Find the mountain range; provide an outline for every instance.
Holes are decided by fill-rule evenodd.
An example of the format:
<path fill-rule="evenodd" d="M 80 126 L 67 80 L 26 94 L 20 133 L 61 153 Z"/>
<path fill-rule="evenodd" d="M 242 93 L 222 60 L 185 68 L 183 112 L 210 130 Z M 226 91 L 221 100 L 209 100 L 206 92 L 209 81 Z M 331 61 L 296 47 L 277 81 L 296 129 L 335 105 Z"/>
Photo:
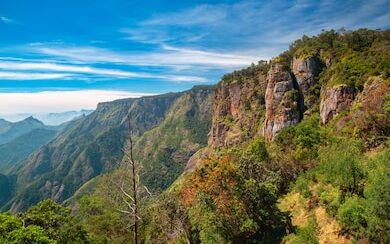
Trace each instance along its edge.
<path fill-rule="evenodd" d="M 83 116 L 87 115 L 93 112 L 93 110 L 89 110 L 84 109 L 77 111 L 69 111 L 53 113 L 24 113 L 10 114 L 6 114 L 0 115 L 0 118 L 2 118 L 6 120 L 14 122 L 23 120 L 29 117 L 33 117 L 43 122 L 45 125 L 56 126 L 74 119 Z"/>
<path fill-rule="evenodd" d="M 319 36 L 304 37 L 291 44 L 290 48 L 270 61 L 261 61 L 246 68 L 224 75 L 216 86 L 196 86 L 187 91 L 100 103 L 94 112 L 54 129 L 32 118 L 14 124 L 0 119 L 0 155 L 18 147 L 20 156 L 10 154 L 0 177 L 0 207 L 11 212 L 23 211 L 43 200 L 49 198 L 72 207 L 91 236 L 102 243 L 131 243 L 132 231 L 122 228 L 133 224 L 129 216 L 118 211 L 124 207 L 123 192 L 118 187 L 118 179 L 129 177 L 121 165 L 126 159 L 124 153 L 128 148 L 129 132 L 133 135 L 139 182 L 152 195 L 141 193 L 140 222 L 139 237 L 146 243 L 346 243 L 354 241 L 384 243 L 390 240 L 388 175 L 390 167 L 390 102 L 389 31 L 360 29 L 352 32 L 323 31 Z M 43 139 L 31 147 L 28 138 L 39 137 Z"/>

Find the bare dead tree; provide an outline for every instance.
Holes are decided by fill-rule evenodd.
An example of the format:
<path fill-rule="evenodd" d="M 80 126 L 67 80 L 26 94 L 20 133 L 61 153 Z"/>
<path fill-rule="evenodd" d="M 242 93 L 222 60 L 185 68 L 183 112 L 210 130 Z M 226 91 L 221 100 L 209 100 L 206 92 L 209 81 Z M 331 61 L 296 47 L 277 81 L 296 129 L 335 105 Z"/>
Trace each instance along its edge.
<path fill-rule="evenodd" d="M 122 198 L 126 206 L 127 210 L 121 209 L 117 210 L 121 212 L 129 215 L 133 220 L 133 224 L 128 227 L 133 227 L 133 236 L 134 244 L 138 244 L 138 235 L 139 223 L 141 219 L 139 215 L 138 196 L 139 181 L 139 177 L 137 173 L 137 167 L 136 163 L 134 159 L 133 149 L 134 145 L 132 134 L 133 134 L 131 123 L 130 116 L 128 116 L 128 141 L 129 139 L 128 149 L 124 148 L 122 150 L 124 154 L 124 158 L 123 163 L 124 168 L 130 176 L 131 184 L 131 193 L 126 188 L 127 183 L 125 185 L 126 178 L 122 179 L 119 185 L 120 190 L 122 194 Z"/>

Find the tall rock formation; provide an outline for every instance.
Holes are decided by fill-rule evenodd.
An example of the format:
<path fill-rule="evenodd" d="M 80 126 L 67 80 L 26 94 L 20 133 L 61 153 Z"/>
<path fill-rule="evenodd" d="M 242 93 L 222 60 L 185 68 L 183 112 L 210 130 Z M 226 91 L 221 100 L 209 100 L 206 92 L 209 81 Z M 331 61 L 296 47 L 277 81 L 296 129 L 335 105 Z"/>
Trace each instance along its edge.
<path fill-rule="evenodd" d="M 304 97 L 304 104 L 306 108 L 310 108 L 314 103 L 314 99 L 310 97 L 310 92 L 309 88 L 312 87 L 318 83 L 318 75 L 322 72 L 323 66 L 320 60 L 317 56 L 313 56 L 306 59 L 298 58 L 294 58 L 292 64 L 292 71 L 298 84 L 301 93 Z"/>
<path fill-rule="evenodd" d="M 212 126 L 209 135 L 209 143 L 212 147 L 229 146 L 235 144 L 253 136 L 257 133 L 259 125 L 261 124 L 261 119 L 264 113 L 265 105 L 265 101 L 264 96 L 266 84 L 266 75 L 258 72 L 255 76 L 248 79 L 235 80 L 232 82 L 222 81 L 215 90 L 214 96 L 212 120 Z"/>
<path fill-rule="evenodd" d="M 327 88 L 323 91 L 321 97 L 320 110 L 320 114 L 321 120 L 323 124 L 327 124 L 336 114 L 345 110 L 349 108 L 356 96 L 357 92 L 354 87 L 350 87 L 346 85 L 338 85 L 338 86 Z"/>
<path fill-rule="evenodd" d="M 272 141 L 280 130 L 286 127 L 297 124 L 301 120 L 303 111 L 303 100 L 298 89 L 298 85 L 296 81 L 286 65 L 282 63 L 277 62 L 273 63 L 268 73 L 268 83 L 265 96 L 266 111 L 264 127 L 262 131 L 262 134 L 267 141 Z"/>

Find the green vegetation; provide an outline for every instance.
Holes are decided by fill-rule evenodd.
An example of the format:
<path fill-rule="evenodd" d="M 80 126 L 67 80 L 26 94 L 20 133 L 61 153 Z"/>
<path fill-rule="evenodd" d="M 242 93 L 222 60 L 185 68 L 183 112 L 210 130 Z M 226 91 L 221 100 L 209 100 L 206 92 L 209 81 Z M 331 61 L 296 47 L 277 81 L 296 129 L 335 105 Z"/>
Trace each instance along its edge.
<path fill-rule="evenodd" d="M 71 216 L 71 210 L 63 207 L 50 200 L 46 200 L 31 208 L 26 212 L 20 215 L 19 217 L 6 214 L 0 214 L 0 243 L 13 243 L 17 244 L 24 243 L 37 243 L 42 244 L 51 243 L 89 243 L 91 242 L 86 232 L 75 217 Z"/>
<path fill-rule="evenodd" d="M 267 142 L 258 134 L 264 119 L 265 77 L 270 65 L 264 62 L 224 76 L 216 89 L 229 93 L 238 89 L 247 96 L 245 101 L 237 100 L 235 107 L 225 101 L 223 95 L 214 104 L 228 109 L 212 118 L 211 90 L 207 87 L 197 87 L 190 91 L 147 98 L 124 100 L 101 104 L 96 112 L 69 126 L 68 130 L 30 156 L 25 165 L 14 172 L 18 177 L 15 185 L 12 176 L 0 176 L 0 186 L 16 187 L 18 195 L 14 196 L 0 187 L 0 193 L 5 192 L 6 207 L 22 208 L 45 198 L 56 197 L 62 201 L 78 191 L 71 203 L 76 216 L 71 216 L 70 211 L 50 201 L 45 201 L 17 216 L 0 214 L 0 242 L 83 243 L 132 243 L 132 218 L 122 210 L 128 207 L 120 187 L 129 187 L 131 178 L 120 165 L 126 138 L 126 117 L 129 111 L 136 136 L 134 151 L 142 186 L 147 186 L 139 194 L 140 240 L 145 243 L 318 243 L 356 241 L 378 243 L 390 243 L 390 133 L 389 31 L 368 30 L 362 29 L 353 32 L 341 31 L 326 31 L 314 37 L 304 37 L 291 45 L 290 49 L 273 60 L 289 65 L 293 58 L 309 58 L 315 56 L 323 62 L 325 67 L 320 75 L 318 84 L 310 88 L 309 95 L 312 100 L 299 123 L 280 130 L 273 141 Z M 341 84 L 356 88 L 358 93 L 350 108 L 342 110 L 326 126 L 320 123 L 320 90 Z M 212 122 L 218 125 L 218 133 L 240 139 L 226 147 L 207 145 L 207 135 Z M 192 159 L 194 167 L 183 172 L 187 161 L 197 152 Z M 252 119 L 257 123 L 253 129 L 247 121 Z M 293 97 L 299 94 L 288 92 L 283 95 Z M 297 109 L 291 104 L 282 109 Z M 77 191 L 94 177 L 94 181 Z M 233 117 L 233 113 L 239 114 L 242 118 Z"/>
<path fill-rule="evenodd" d="M 0 146 L 0 156 L 1 154 L 0 162 L 0 170 L 9 168 L 13 166 L 18 162 L 26 158 L 29 154 L 33 152 L 41 146 L 49 142 L 58 133 L 56 130 L 41 128 L 33 129 L 33 130 L 18 137 L 7 143 Z"/>
<path fill-rule="evenodd" d="M 266 75 L 268 71 L 270 66 L 269 62 L 261 60 L 257 63 L 259 64 L 253 64 L 247 68 L 240 70 L 232 72 L 233 73 L 225 74 L 222 78 L 222 82 L 225 82 L 229 84 L 240 83 L 240 82 L 257 80 L 260 75 Z"/>

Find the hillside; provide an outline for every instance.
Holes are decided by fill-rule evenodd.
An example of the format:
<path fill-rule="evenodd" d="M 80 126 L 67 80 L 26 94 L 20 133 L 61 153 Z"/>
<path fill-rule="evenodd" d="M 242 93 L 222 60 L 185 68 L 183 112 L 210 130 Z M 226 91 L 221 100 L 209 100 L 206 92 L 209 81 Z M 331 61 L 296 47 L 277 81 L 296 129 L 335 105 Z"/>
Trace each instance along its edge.
<path fill-rule="evenodd" d="M 200 101 L 204 101 L 208 94 L 201 89 L 196 89 L 192 91 L 181 93 L 172 93 L 156 96 L 119 100 L 112 102 L 100 104 L 95 112 L 85 117 L 70 123 L 66 128 L 49 143 L 43 146 L 31 155 L 9 174 L 17 175 L 16 190 L 12 200 L 4 207 L 10 208 L 14 211 L 23 209 L 45 198 L 51 198 L 62 202 L 73 195 L 79 187 L 94 177 L 117 167 L 123 156 L 122 149 L 125 145 L 125 139 L 127 135 L 127 116 L 129 116 L 136 136 L 141 136 L 147 131 L 161 123 L 167 116 L 172 106 L 176 104 L 178 100 L 193 92 L 195 94 L 194 99 L 198 99 L 196 95 L 201 97 Z M 191 118 L 197 115 L 198 108 L 193 108 L 194 115 L 188 116 Z M 184 166 L 179 166 L 174 174 L 179 174 Z"/>
<path fill-rule="evenodd" d="M 339 244 L 354 241 L 388 242 L 390 226 L 388 211 L 389 181 L 389 152 L 390 120 L 389 107 L 390 97 L 389 63 L 390 32 L 361 29 L 353 32 L 326 31 L 315 37 L 304 37 L 291 45 L 289 50 L 274 58 L 270 63 L 263 61 L 246 69 L 225 75 L 214 91 L 212 106 L 212 122 L 207 145 L 189 158 L 185 172 L 165 191 L 143 201 L 141 209 L 142 222 L 140 238 L 147 243 L 280 243 L 326 243 L 332 240 Z M 121 230 L 120 226 L 131 225 L 131 220 L 125 215 L 118 214 L 115 209 L 123 207 L 121 192 L 115 189 L 115 178 L 120 177 L 121 172 L 113 172 L 96 181 L 93 193 L 80 200 L 79 213 L 90 233 L 99 240 L 112 242 L 131 239 L 131 231 Z M 141 183 L 150 184 L 149 177 L 141 174 Z M 138 154 L 140 162 L 150 154 Z M 160 158 L 159 163 L 163 164 L 167 159 Z M 169 130 L 164 136 L 170 136 Z M 153 145 L 154 139 L 148 142 Z"/>
<path fill-rule="evenodd" d="M 14 189 L 14 185 L 15 181 L 14 177 L 7 176 L 2 174 L 0 174 L 0 205 L 2 205 L 6 203 L 12 196 L 12 193 Z"/>
<path fill-rule="evenodd" d="M 3 144 L 7 143 L 13 140 L 22 135 L 32 131 L 32 130 L 40 128 L 45 128 L 46 126 L 40 121 L 32 117 L 29 117 L 19 122 L 11 123 L 1 119 L 0 124 L 0 145 Z"/>
<path fill-rule="evenodd" d="M 0 145 L 0 172 L 7 170 L 8 167 L 16 164 L 20 161 L 24 159 L 31 153 L 37 149 L 41 146 L 49 142 L 58 133 L 56 130 L 43 128 L 38 128 L 24 134 L 20 136 L 5 144 Z"/>
<path fill-rule="evenodd" d="M 355 31 L 325 31 L 314 37 L 304 36 L 290 45 L 289 49 L 269 61 L 260 61 L 247 68 L 224 75 L 215 87 L 201 86 L 182 92 L 103 103 L 92 114 L 71 122 L 51 141 L 37 150 L 5 176 L 0 175 L 0 179 L 6 187 L 0 201 L 7 210 L 22 211 L 48 197 L 72 208 L 74 216 L 69 217 L 70 209 L 64 210 L 50 201 L 43 201 L 19 216 L 19 222 L 38 217 L 48 208 L 50 213 L 57 210 L 72 221 L 77 217 L 77 236 L 70 235 L 69 239 L 85 238 L 80 243 L 132 243 L 134 221 L 124 209 L 134 209 L 133 198 L 124 189 L 131 189 L 132 179 L 124 165 L 127 159 L 122 149 L 128 150 L 128 117 L 134 133 L 134 155 L 139 185 L 138 236 L 143 243 L 390 243 L 390 63 L 390 31 L 360 29 Z M 67 224 L 48 228 L 51 238 L 59 228 L 66 234 Z"/>

